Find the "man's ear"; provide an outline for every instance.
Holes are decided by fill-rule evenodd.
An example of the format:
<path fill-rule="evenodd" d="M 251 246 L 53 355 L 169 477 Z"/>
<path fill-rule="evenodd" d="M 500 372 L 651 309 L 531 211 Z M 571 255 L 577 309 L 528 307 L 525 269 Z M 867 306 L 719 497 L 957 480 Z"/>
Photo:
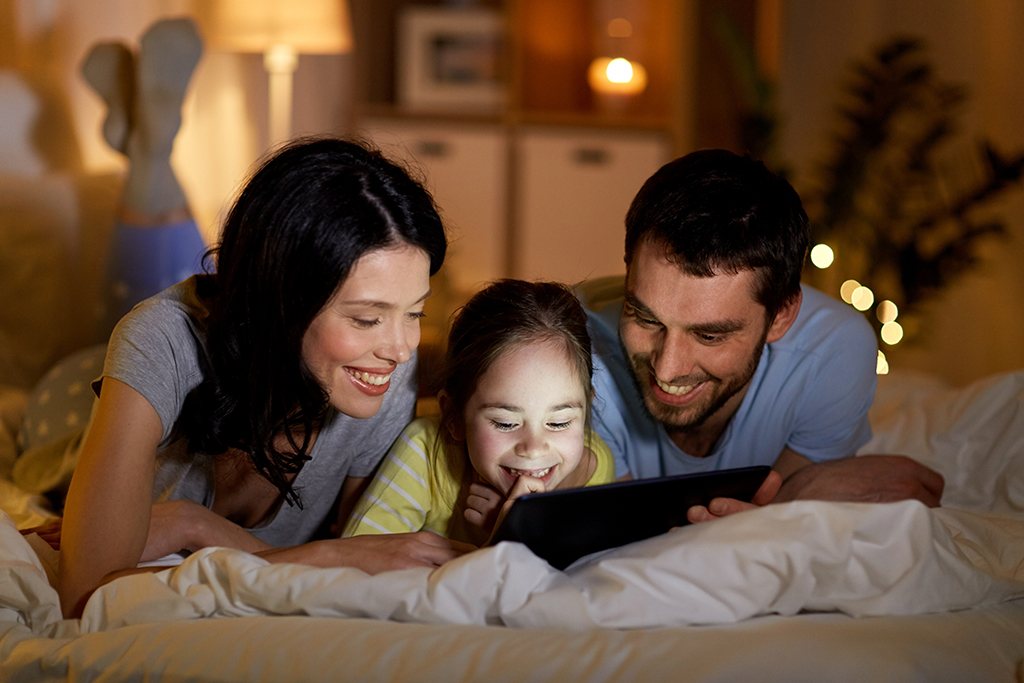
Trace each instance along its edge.
<path fill-rule="evenodd" d="M 460 415 L 455 415 L 450 418 L 442 420 L 442 424 L 446 423 L 450 434 L 457 441 L 465 441 L 465 430 L 463 422 L 463 417 Z M 438 395 L 439 404 L 442 416 L 448 417 L 449 411 L 453 408 L 451 398 L 447 391 L 441 390 Z"/>
<path fill-rule="evenodd" d="M 790 328 L 798 315 L 802 301 L 802 291 L 798 291 L 796 295 L 783 305 L 776 315 L 766 334 L 766 343 L 772 343 L 782 338 Z"/>

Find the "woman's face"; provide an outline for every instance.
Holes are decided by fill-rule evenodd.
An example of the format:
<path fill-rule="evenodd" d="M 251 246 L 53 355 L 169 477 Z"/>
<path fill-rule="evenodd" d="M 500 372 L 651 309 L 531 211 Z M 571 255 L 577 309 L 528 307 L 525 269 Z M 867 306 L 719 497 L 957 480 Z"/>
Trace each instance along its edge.
<path fill-rule="evenodd" d="M 376 414 L 390 385 L 391 375 L 398 365 L 407 361 L 420 340 L 420 320 L 429 290 L 429 257 L 422 249 L 406 244 L 369 252 L 359 259 L 342 285 L 312 322 L 304 335 L 302 346 L 303 359 L 329 395 L 329 402 L 337 410 L 352 417 L 369 418 Z"/>

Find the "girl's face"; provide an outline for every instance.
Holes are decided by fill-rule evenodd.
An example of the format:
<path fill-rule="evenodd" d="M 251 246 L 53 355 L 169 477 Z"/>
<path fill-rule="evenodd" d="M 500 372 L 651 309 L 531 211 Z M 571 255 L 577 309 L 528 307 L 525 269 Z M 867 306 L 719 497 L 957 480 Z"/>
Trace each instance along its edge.
<path fill-rule="evenodd" d="M 529 344 L 504 354 L 480 377 L 476 390 L 467 403 L 464 413 L 466 447 L 472 466 L 483 478 L 506 496 L 520 475 L 541 479 L 546 490 L 553 490 L 581 462 L 584 448 L 585 430 L 584 426 L 587 394 L 563 344 L 553 339 Z"/>
<path fill-rule="evenodd" d="M 328 394 L 330 404 L 341 413 L 358 418 L 369 418 L 376 414 L 390 385 L 391 375 L 398 365 L 407 361 L 420 341 L 420 320 L 429 290 L 429 256 L 418 247 L 403 244 L 366 253 L 356 263 L 347 278 L 307 329 L 302 342 L 303 359 Z"/>

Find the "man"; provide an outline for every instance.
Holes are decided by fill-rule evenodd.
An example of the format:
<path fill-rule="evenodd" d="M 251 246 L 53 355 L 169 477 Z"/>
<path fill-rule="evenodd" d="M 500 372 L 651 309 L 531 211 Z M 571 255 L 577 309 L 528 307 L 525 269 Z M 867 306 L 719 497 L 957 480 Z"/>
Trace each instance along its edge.
<path fill-rule="evenodd" d="M 595 358 L 594 428 L 616 455 L 619 478 L 642 478 L 762 464 L 772 465 L 774 472 L 755 498 L 755 504 L 801 498 L 878 501 L 913 498 L 938 506 L 943 483 L 940 475 L 899 455 L 849 458 L 871 438 L 867 414 L 875 391 L 877 346 L 871 328 L 859 313 L 799 282 L 808 243 L 808 224 L 798 196 L 790 185 L 753 160 L 721 150 L 697 151 L 666 165 L 646 182 L 627 212 L 625 252 L 627 271 L 624 291 L 585 285 L 580 292 L 589 311 Z M 693 522 L 750 507 L 737 501 L 721 499 L 689 511 Z"/>

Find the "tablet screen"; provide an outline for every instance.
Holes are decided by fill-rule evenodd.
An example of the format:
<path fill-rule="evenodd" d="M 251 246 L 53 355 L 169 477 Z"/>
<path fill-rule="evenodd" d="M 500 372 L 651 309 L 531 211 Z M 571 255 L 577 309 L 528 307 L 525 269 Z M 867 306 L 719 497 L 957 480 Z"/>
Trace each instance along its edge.
<path fill-rule="evenodd" d="M 688 524 L 685 511 L 693 505 L 706 505 L 715 497 L 729 497 L 749 502 L 771 469 L 767 465 L 702 473 L 612 483 L 604 485 L 524 495 L 515 501 L 489 545 L 505 540 L 522 542 L 557 569 L 563 569 L 584 555 L 662 534 L 675 527 Z"/>

